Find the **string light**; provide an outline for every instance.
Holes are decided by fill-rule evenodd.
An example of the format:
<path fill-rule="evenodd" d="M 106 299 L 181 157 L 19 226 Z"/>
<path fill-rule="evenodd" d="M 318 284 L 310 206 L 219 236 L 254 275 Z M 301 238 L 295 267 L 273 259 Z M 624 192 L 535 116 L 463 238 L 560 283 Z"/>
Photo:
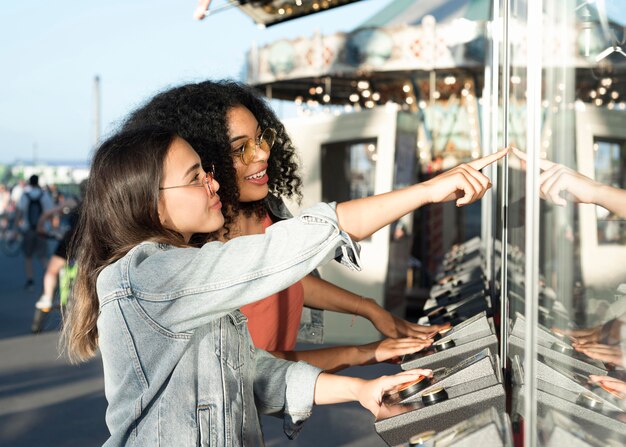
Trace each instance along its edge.
<path fill-rule="evenodd" d="M 446 76 L 444 79 L 444 83 L 447 85 L 454 85 L 456 82 L 456 78 L 453 76 Z"/>
<path fill-rule="evenodd" d="M 601 85 L 605 87 L 610 87 L 612 84 L 612 79 L 610 78 L 603 78 L 601 81 Z"/>

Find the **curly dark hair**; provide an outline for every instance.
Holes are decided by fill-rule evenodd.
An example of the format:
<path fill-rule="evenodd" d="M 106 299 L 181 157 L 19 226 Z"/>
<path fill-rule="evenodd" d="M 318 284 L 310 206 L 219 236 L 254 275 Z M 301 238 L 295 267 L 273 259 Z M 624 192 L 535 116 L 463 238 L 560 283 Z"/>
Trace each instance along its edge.
<path fill-rule="evenodd" d="M 249 86 L 229 80 L 192 83 L 172 88 L 159 93 L 145 104 L 130 114 L 123 124 L 124 130 L 156 125 L 171 129 L 190 143 L 199 154 L 205 170 L 212 162 L 215 166 L 217 180 L 221 186 L 219 194 L 223 204 L 226 234 L 230 232 L 230 226 L 240 211 L 244 212 L 246 216 L 257 215 L 260 219 L 268 213 L 263 200 L 246 203 L 240 203 L 235 169 L 229 142 L 227 116 L 229 110 L 237 106 L 244 106 L 253 114 L 262 129 L 272 126 L 278 134 L 269 158 L 267 171 L 269 192 L 277 197 L 294 199 L 299 203 L 302 197 L 301 192 L 302 181 L 298 173 L 298 164 L 294 146 L 283 125 L 265 100 L 256 90 Z"/>

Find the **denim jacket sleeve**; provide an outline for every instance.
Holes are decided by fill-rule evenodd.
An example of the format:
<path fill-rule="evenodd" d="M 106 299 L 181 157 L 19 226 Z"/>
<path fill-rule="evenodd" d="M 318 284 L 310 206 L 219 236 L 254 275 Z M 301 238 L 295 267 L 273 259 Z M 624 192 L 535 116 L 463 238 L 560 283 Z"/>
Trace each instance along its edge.
<path fill-rule="evenodd" d="M 236 238 L 225 243 L 211 242 L 198 249 L 165 247 L 155 250 L 155 244 L 148 243 L 144 250 L 141 244 L 132 256 L 125 256 L 126 264 L 120 265 L 126 288 L 133 294 L 151 319 L 168 330 L 175 332 L 187 332 L 243 306 L 284 289 L 307 274 L 319 265 L 335 258 L 354 269 L 360 269 L 357 249 L 347 234 L 338 228 L 334 204 L 319 204 L 306 210 L 298 217 L 271 225 L 264 235 L 244 236 Z"/>
<path fill-rule="evenodd" d="M 279 416 L 284 418 L 284 432 L 290 439 L 294 439 L 299 432 L 305 420 L 310 416 L 314 400 L 315 383 L 322 370 L 305 362 L 292 362 L 277 358 L 262 350 L 256 349 L 255 356 L 256 367 L 254 381 L 255 400 L 259 413 Z"/>

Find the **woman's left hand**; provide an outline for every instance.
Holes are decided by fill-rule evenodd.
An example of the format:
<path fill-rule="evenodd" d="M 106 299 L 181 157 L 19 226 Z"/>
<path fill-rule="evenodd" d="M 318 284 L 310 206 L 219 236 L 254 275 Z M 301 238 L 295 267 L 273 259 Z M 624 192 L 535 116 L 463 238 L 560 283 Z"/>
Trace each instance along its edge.
<path fill-rule="evenodd" d="M 382 405 L 382 400 L 384 393 L 394 387 L 404 383 L 410 382 L 417 379 L 421 375 L 432 377 L 432 371 L 428 369 L 412 369 L 414 370 L 404 371 L 398 374 L 391 376 L 383 376 L 373 380 L 363 381 L 357 393 L 358 399 L 361 405 L 372 413 L 377 418 Z"/>

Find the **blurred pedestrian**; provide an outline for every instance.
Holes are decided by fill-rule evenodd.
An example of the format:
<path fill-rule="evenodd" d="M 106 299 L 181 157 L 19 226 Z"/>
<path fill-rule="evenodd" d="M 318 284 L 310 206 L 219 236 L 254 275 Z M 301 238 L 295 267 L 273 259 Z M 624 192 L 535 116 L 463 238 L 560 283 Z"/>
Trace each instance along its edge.
<path fill-rule="evenodd" d="M 33 271 L 33 255 L 38 257 L 44 269 L 47 267 L 47 241 L 45 237 L 38 234 L 37 227 L 40 217 L 53 206 L 52 201 L 49 195 L 45 193 L 39 185 L 39 176 L 33 175 L 29 178 L 29 183 L 25 188 L 20 200 L 17 204 L 17 220 L 24 235 L 22 249 L 25 261 L 25 268 L 26 278 L 25 288 L 30 289 L 34 288 Z"/>
<path fill-rule="evenodd" d="M 23 194 L 25 187 L 26 189 L 26 184 L 25 180 L 21 179 L 20 179 L 17 184 L 12 187 L 10 196 L 11 202 L 17 206 L 19 203 Z"/>
<path fill-rule="evenodd" d="M 66 266 L 69 261 L 69 252 L 68 248 L 75 232 L 78 222 L 80 203 L 86 187 L 86 179 L 80 185 L 80 197 L 76 199 L 70 198 L 64 201 L 60 204 L 43 213 L 39 220 L 37 230 L 39 234 L 45 233 L 45 226 L 48 221 L 63 214 L 67 214 L 67 219 L 69 224 L 69 228 L 65 233 L 54 252 L 49 261 L 43 279 L 43 292 L 35 306 L 37 309 L 48 310 L 52 307 L 54 292 L 56 288 L 60 271 Z"/>

